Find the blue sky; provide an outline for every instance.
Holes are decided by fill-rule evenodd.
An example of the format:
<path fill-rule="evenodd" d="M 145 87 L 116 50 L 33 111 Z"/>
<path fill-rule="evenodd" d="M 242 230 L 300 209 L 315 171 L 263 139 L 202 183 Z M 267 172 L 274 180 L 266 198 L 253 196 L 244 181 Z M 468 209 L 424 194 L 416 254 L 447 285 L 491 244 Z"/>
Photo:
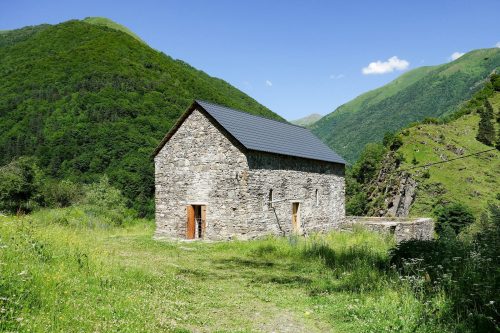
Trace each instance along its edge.
<path fill-rule="evenodd" d="M 91 16 L 103 16 L 129 27 L 152 47 L 187 62 L 211 75 L 224 79 L 287 119 L 294 119 L 313 113 L 325 114 L 360 94 L 387 83 L 405 71 L 421 66 L 439 64 L 449 61 L 452 54 L 465 52 L 479 48 L 494 47 L 500 40 L 499 26 L 500 0 L 468 1 L 425 0 L 415 1 L 223 1 L 134 1 L 74 0 L 56 1 L 0 0 L 0 30 L 44 23 L 54 23 Z"/>

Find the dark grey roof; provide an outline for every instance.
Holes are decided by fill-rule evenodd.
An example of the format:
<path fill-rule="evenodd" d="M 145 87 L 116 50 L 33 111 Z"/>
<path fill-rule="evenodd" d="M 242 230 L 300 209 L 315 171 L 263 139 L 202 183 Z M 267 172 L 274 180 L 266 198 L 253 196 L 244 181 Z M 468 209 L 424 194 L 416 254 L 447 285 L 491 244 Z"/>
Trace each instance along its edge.
<path fill-rule="evenodd" d="M 208 113 L 238 141 L 245 147 L 250 150 L 260 151 L 336 163 L 346 164 L 343 158 L 333 151 L 307 129 L 303 127 L 265 118 L 200 100 L 195 101 L 199 105 Z"/>

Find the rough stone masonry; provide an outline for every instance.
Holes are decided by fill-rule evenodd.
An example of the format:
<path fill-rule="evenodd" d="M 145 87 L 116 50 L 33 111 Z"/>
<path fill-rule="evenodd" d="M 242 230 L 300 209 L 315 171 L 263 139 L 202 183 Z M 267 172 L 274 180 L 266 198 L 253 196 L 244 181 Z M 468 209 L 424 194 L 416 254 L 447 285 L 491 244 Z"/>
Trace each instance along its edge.
<path fill-rule="evenodd" d="M 156 238 L 186 239 L 189 207 L 198 205 L 204 207 L 206 213 L 202 238 L 213 240 L 238 239 L 251 239 L 271 234 L 284 235 L 294 232 L 303 233 L 332 230 L 339 227 L 345 216 L 344 202 L 345 198 L 344 164 L 309 159 L 246 149 L 238 142 L 216 121 L 201 109 L 197 108 L 191 111 L 155 156 L 156 202 Z"/>

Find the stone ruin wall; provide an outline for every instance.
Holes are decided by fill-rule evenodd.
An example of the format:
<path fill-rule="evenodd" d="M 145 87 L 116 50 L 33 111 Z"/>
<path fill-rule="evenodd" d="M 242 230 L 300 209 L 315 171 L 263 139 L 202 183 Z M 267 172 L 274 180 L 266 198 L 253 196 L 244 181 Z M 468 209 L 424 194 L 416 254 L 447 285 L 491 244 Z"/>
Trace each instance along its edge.
<path fill-rule="evenodd" d="M 412 239 L 421 240 L 431 240 L 434 236 L 434 221 L 430 218 L 413 218 L 391 217 L 370 217 L 346 216 L 345 222 L 342 225 L 341 229 L 346 230 L 352 230 L 354 225 L 360 225 L 369 230 L 385 234 L 393 234 L 397 243 L 398 243 Z"/>

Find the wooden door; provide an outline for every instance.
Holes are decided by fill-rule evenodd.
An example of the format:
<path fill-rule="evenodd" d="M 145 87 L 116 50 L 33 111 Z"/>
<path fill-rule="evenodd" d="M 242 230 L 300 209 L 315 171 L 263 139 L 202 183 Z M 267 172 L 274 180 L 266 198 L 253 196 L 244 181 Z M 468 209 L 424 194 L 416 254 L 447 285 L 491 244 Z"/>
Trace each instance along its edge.
<path fill-rule="evenodd" d="M 298 202 L 294 202 L 293 204 L 292 202 L 292 231 L 295 233 L 299 233 L 300 229 L 300 219 L 299 204 Z"/>
<path fill-rule="evenodd" d="M 189 239 L 194 239 L 195 237 L 195 211 L 194 206 L 188 204 L 187 209 L 187 215 L 186 234 L 186 238 Z"/>

